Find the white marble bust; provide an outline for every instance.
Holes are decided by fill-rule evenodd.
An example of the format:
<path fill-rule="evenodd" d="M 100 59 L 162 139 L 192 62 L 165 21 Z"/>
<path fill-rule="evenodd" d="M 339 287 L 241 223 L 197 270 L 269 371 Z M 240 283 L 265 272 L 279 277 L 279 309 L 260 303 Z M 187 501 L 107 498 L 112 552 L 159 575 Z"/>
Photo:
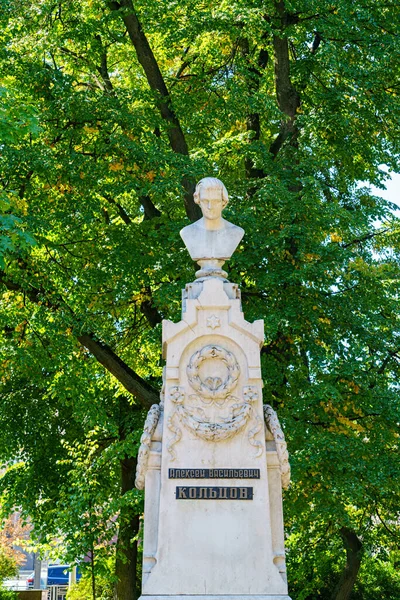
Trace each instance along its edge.
<path fill-rule="evenodd" d="M 196 273 L 197 278 L 211 276 L 224 278 L 228 275 L 221 268 L 225 261 L 230 258 L 240 242 L 244 234 L 243 229 L 222 218 L 222 211 L 228 203 L 228 194 L 224 185 L 219 179 L 208 177 L 198 181 L 194 195 L 194 201 L 201 206 L 203 217 L 194 223 L 182 229 L 180 234 L 191 257 L 201 266 L 201 270 Z"/>

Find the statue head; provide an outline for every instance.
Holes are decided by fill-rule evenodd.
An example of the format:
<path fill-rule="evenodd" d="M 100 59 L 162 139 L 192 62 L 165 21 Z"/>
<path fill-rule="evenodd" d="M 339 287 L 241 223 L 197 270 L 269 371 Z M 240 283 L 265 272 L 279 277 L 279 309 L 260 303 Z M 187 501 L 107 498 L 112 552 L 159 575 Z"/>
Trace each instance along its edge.
<path fill-rule="evenodd" d="M 196 274 L 196 278 L 201 280 L 208 277 L 213 277 L 226 280 L 227 274 L 222 268 L 224 262 L 230 258 L 240 242 L 244 233 L 243 229 L 222 218 L 222 211 L 228 203 L 228 193 L 223 183 L 218 179 L 211 177 L 207 177 L 200 180 L 197 184 L 194 195 L 194 201 L 200 205 L 203 217 L 195 222 L 183 228 L 180 234 L 192 259 L 198 263 L 201 268 Z"/>
<path fill-rule="evenodd" d="M 200 180 L 197 185 L 194 194 L 194 199 L 195 203 L 200 205 L 204 218 L 207 219 L 213 220 L 221 218 L 222 211 L 228 203 L 228 193 L 225 186 L 218 178 L 207 177 Z"/>

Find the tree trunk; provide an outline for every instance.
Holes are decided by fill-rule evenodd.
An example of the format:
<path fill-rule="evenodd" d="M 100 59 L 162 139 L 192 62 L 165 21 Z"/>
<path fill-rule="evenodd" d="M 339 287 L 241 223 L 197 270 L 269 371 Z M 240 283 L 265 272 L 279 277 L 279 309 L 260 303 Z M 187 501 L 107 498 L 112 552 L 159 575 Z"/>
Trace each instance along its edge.
<path fill-rule="evenodd" d="M 285 5 L 283 0 L 276 0 L 275 5 L 276 11 L 281 23 L 281 35 L 273 34 L 273 40 L 274 56 L 275 64 L 274 68 L 275 72 L 275 86 L 277 102 L 280 109 L 286 116 L 281 122 L 280 132 L 271 145 L 269 150 L 275 158 L 284 143 L 290 136 L 294 137 L 296 133 L 296 114 L 297 110 L 300 106 L 300 96 L 297 90 L 292 83 L 290 73 L 290 63 L 288 38 L 283 33 L 289 21 L 289 15 L 285 9 Z"/>
<path fill-rule="evenodd" d="M 344 526 L 340 531 L 340 534 L 343 540 L 346 551 L 346 565 L 337 585 L 332 595 L 331 600 L 347 600 L 349 599 L 360 568 L 362 556 L 362 543 L 354 532 Z"/>
<path fill-rule="evenodd" d="M 139 527 L 139 517 L 135 512 L 134 508 L 125 505 L 120 511 L 115 572 L 117 579 L 115 594 L 115 600 L 136 600 L 137 597 L 136 588 L 137 541 L 133 539 L 137 535 Z M 135 488 L 134 484 L 136 467 L 136 458 L 126 457 L 121 462 L 121 491 L 123 494 Z"/>
<path fill-rule="evenodd" d="M 136 13 L 132 0 L 121 0 L 109 2 L 110 9 L 116 11 L 121 10 L 121 16 L 130 39 L 135 49 L 138 60 L 142 67 L 150 87 L 157 95 L 156 102 L 161 115 L 167 124 L 167 136 L 171 147 L 174 152 L 185 156 L 189 156 L 188 146 L 178 118 L 175 112 L 169 92 L 158 64 L 151 47 Z M 193 200 L 194 182 L 188 177 L 183 177 L 181 182 L 184 189 L 184 205 L 188 217 L 192 222 L 202 217 L 200 208 Z"/>

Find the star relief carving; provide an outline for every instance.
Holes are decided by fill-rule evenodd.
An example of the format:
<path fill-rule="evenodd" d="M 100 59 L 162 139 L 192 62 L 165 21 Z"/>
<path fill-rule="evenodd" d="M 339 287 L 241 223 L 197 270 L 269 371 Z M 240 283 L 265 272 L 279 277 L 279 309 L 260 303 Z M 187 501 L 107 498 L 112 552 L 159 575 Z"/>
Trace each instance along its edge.
<path fill-rule="evenodd" d="M 206 325 L 214 330 L 215 328 L 220 327 L 220 318 L 215 315 L 211 315 L 213 316 L 208 317 L 206 323 Z"/>

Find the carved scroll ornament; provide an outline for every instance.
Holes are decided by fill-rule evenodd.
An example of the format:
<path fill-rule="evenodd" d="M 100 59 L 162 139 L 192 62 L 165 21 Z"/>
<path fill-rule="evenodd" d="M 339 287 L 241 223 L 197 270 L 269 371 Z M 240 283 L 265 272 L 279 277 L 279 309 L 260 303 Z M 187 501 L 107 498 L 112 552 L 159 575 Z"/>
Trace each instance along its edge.
<path fill-rule="evenodd" d="M 155 404 L 150 408 L 145 421 L 143 433 L 141 437 L 137 463 L 135 485 L 137 489 L 143 490 L 145 486 L 145 477 L 147 469 L 148 460 L 152 438 L 153 435 L 158 423 L 162 409 L 159 405 Z"/>
<path fill-rule="evenodd" d="M 172 461 L 176 459 L 176 454 L 174 446 L 182 437 L 182 432 L 180 428 L 175 424 L 175 420 L 176 410 L 168 417 L 167 423 L 168 429 L 173 433 L 173 437 L 168 441 L 166 445 L 167 449 L 171 456 Z M 183 405 L 184 400 L 185 396 L 184 388 L 178 386 L 174 386 L 169 389 L 169 396 L 173 403 L 177 404 L 178 406 Z"/>
<path fill-rule="evenodd" d="M 285 440 L 284 434 L 280 425 L 277 414 L 272 407 L 267 404 L 263 406 L 266 426 L 273 436 L 275 443 L 280 467 L 282 486 L 286 490 L 290 483 L 290 470 L 289 457 Z"/>

